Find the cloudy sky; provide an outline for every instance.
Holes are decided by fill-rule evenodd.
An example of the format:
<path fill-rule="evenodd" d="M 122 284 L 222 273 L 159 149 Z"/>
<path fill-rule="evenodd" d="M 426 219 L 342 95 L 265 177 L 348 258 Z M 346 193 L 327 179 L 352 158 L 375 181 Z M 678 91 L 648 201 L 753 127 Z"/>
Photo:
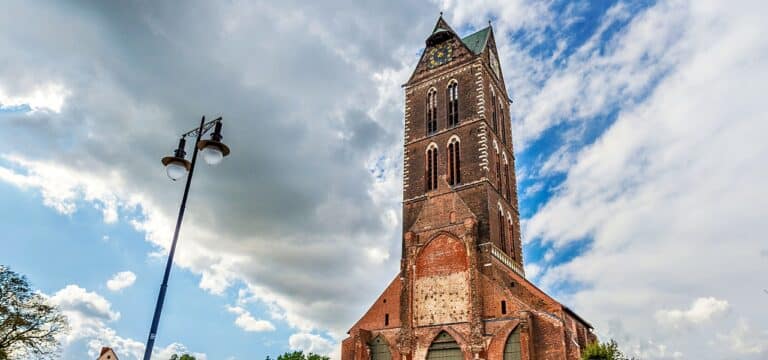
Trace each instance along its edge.
<path fill-rule="evenodd" d="M 156 359 L 184 350 L 208 359 L 259 359 L 295 348 L 337 356 L 339 340 L 395 275 L 399 266 L 403 112 L 403 89 L 440 11 L 462 36 L 493 22 L 510 94 L 528 278 L 593 322 L 601 339 L 616 338 L 626 352 L 648 359 L 768 359 L 768 164 L 768 105 L 768 30 L 763 16 L 768 10 L 763 1 L 528 1 L 524 0 L 442 1 L 133 1 L 9 1 L 4 1 L 0 21 L 0 262 L 23 274 L 69 316 L 72 330 L 63 340 L 63 359 L 93 358 L 102 345 L 114 346 L 122 360 L 141 357 L 184 184 L 168 181 L 159 160 L 173 151 L 179 134 L 197 125 L 201 115 L 224 116 L 224 138 L 233 154 L 215 168 L 201 164 L 196 173 L 158 337 Z"/>

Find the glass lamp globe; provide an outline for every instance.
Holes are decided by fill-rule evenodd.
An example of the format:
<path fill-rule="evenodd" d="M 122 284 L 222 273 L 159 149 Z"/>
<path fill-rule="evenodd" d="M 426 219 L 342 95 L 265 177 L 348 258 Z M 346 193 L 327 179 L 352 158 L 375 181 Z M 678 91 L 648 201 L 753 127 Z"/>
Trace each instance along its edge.
<path fill-rule="evenodd" d="M 222 150 L 217 146 L 213 144 L 209 144 L 201 150 L 201 154 L 205 162 L 210 165 L 215 165 L 221 162 L 224 156 Z"/>
<path fill-rule="evenodd" d="M 186 175 L 187 171 L 186 167 L 182 163 L 176 162 L 171 162 L 166 165 L 166 169 L 167 175 L 170 179 L 174 181 L 178 180 L 182 178 Z"/>

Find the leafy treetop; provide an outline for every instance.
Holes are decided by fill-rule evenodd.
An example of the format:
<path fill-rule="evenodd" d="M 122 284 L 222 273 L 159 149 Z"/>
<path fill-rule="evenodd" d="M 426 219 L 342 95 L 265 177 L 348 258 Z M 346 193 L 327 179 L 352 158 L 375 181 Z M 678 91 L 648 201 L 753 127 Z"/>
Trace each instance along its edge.
<path fill-rule="evenodd" d="M 54 358 L 59 349 L 61 343 L 56 339 L 68 331 L 67 318 L 54 306 L 50 305 L 45 297 L 39 293 L 33 291 L 26 278 L 12 271 L 6 266 L 0 264 L 0 360 L 29 358 L 40 359 Z"/>
<path fill-rule="evenodd" d="M 312 353 L 304 354 L 303 351 L 294 351 L 292 352 L 287 352 L 283 354 L 278 356 L 276 360 L 330 360 L 329 357 L 316 354 Z M 267 356 L 265 360 L 274 360 L 269 356 Z"/>
<path fill-rule="evenodd" d="M 629 358 L 620 351 L 615 340 L 612 339 L 607 342 L 601 343 L 596 341 L 588 345 L 582 352 L 582 360 L 638 360 L 634 358 Z"/>

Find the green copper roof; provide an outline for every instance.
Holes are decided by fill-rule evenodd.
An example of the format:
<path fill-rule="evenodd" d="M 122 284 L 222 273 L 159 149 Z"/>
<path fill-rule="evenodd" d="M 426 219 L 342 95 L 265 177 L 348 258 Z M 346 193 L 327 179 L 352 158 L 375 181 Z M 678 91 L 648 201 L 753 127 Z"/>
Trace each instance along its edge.
<path fill-rule="evenodd" d="M 462 38 L 462 42 L 471 50 L 476 54 L 478 54 L 482 52 L 486 46 L 490 31 L 490 26 Z"/>

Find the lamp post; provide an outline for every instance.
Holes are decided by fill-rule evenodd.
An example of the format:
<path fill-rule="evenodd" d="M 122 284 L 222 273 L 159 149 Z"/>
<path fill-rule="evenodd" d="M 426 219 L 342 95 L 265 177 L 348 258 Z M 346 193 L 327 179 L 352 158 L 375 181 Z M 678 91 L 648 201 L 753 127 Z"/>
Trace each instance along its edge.
<path fill-rule="evenodd" d="M 163 157 L 162 162 L 165 166 L 168 177 L 174 181 L 181 179 L 188 172 L 186 183 L 171 245 L 156 305 L 143 359 L 150 360 L 163 305 L 180 229 L 184 214 L 191 182 L 194 173 L 198 152 L 200 151 L 205 162 L 211 165 L 216 165 L 231 152 L 227 146 L 221 142 L 222 117 L 206 122 L 203 115 L 199 127 L 181 135 L 178 146 L 173 156 Z M 191 162 L 185 159 L 185 153 L 186 138 L 195 136 L 196 139 Z M 212 127 L 214 130 L 209 140 L 201 140 L 202 135 L 208 132 Z"/>

